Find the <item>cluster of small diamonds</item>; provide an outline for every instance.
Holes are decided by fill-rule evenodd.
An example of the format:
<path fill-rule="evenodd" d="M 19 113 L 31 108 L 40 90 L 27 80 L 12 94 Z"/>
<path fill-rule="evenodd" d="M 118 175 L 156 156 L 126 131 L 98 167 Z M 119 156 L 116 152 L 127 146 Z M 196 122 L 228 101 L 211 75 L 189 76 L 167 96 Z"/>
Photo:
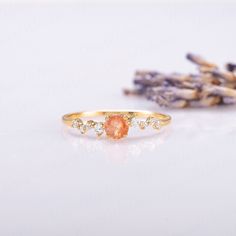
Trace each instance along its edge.
<path fill-rule="evenodd" d="M 72 127 L 75 128 L 76 128 L 80 130 L 81 134 L 83 134 L 88 133 L 86 132 L 92 129 L 94 129 L 97 135 L 97 136 L 101 136 L 104 132 L 104 123 L 102 122 L 96 122 L 92 120 L 87 120 L 89 121 L 84 122 L 80 119 L 76 119 L 72 121 Z"/>
<path fill-rule="evenodd" d="M 133 127 L 138 127 L 142 130 L 146 129 L 147 127 L 151 127 L 157 130 L 161 128 L 161 125 L 159 119 L 158 119 L 154 117 L 147 117 L 146 120 L 139 120 L 135 117 L 134 117 L 130 119 L 130 126 Z"/>
<path fill-rule="evenodd" d="M 77 129 L 83 134 L 87 133 L 89 130 L 94 129 L 94 130 L 97 135 L 97 136 L 101 136 L 104 132 L 105 131 L 104 126 L 104 122 L 97 122 L 92 120 L 84 121 L 84 123 L 81 119 L 77 118 L 79 119 L 74 119 L 72 122 L 72 127 Z M 153 117 L 149 117 L 143 120 L 139 119 L 138 119 L 135 117 L 124 117 L 127 121 L 128 122 L 130 127 L 138 127 L 142 130 L 146 129 L 147 127 L 151 127 L 157 130 L 161 128 L 161 126 L 160 122 L 157 118 Z"/>

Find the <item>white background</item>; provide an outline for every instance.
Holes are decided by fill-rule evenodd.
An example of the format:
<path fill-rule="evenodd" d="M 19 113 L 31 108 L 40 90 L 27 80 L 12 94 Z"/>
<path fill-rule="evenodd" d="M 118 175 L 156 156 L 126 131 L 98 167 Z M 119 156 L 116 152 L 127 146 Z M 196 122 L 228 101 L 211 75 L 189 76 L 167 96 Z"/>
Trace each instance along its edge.
<path fill-rule="evenodd" d="M 230 61 L 236 62 L 236 33 L 235 29 L 236 15 L 236 4 L 153 4 L 81 5 L 77 4 L 27 5 L 0 5 L 0 235 L 7 236 L 63 235 L 96 236 L 140 235 L 186 236 L 195 235 L 236 236 L 236 168 L 235 146 L 236 142 L 236 106 L 206 109 L 193 109 L 175 110 L 159 108 L 156 104 L 140 99 L 122 96 L 122 88 L 132 86 L 132 77 L 135 69 L 154 69 L 166 72 L 177 71 L 186 73 L 195 71 L 195 67 L 186 61 L 184 57 L 187 52 L 196 52 L 220 64 Z M 103 108 L 147 109 L 169 113 L 173 118 L 173 124 L 161 134 L 139 139 L 128 139 L 118 142 L 91 139 L 83 137 L 70 135 L 61 123 L 61 115 L 68 112 Z"/>

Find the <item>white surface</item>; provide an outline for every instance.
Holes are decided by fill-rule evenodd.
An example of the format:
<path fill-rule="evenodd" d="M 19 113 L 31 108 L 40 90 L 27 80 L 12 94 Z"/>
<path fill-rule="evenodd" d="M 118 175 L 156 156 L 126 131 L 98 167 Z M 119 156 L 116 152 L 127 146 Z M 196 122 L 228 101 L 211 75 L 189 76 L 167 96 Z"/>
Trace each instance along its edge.
<path fill-rule="evenodd" d="M 182 3 L 180 4 L 191 3 L 195 3 L 194 4 L 198 3 L 204 4 L 208 3 L 212 3 L 216 4 L 217 3 L 226 4 L 231 3 L 235 3 L 235 0 L 0 0 L 0 3 L 9 4 L 34 4 L 32 5 L 38 4 L 42 5 L 49 4 L 69 4 L 67 3 L 74 4 L 81 4 L 85 5 L 98 4 L 120 5 L 121 4 L 127 5 L 128 4 L 164 4 L 177 4 Z"/>
<path fill-rule="evenodd" d="M 235 168 L 236 164 L 235 146 L 236 138 L 236 107 L 204 109 L 166 110 L 158 108 L 155 104 L 134 98 L 123 97 L 121 88 L 131 86 L 133 72 L 137 69 L 157 69 L 163 71 L 194 71 L 194 66 L 185 61 L 184 56 L 186 52 L 191 51 L 204 55 L 218 63 L 223 63 L 229 60 L 236 61 L 235 34 L 236 9 L 234 5 L 171 6 L 83 7 L 75 6 L 27 7 L 0 7 L 0 187 L 0 234 L 5 236 L 66 235 L 92 236 L 145 235 L 181 236 L 204 235 L 236 235 L 236 190 L 235 186 L 236 174 Z M 99 108 L 128 108 L 158 110 L 172 114 L 173 124 L 162 134 L 143 139 L 133 140 L 124 140 L 120 142 L 98 141 L 71 136 L 64 130 L 60 120 L 62 113 Z"/>

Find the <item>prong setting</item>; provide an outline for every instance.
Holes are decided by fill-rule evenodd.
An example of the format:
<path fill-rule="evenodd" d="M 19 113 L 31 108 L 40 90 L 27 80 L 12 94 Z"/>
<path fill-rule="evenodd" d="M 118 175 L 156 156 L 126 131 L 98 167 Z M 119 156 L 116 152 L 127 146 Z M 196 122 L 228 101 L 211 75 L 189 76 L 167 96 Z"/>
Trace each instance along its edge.
<path fill-rule="evenodd" d="M 79 119 L 74 119 L 72 122 L 72 127 L 74 128 L 78 128 L 78 129 L 83 125 L 83 121 L 82 120 L 78 118 Z"/>
<path fill-rule="evenodd" d="M 104 132 L 104 123 L 102 122 L 97 122 L 94 127 L 95 129 L 96 134 L 98 137 L 102 135 Z"/>

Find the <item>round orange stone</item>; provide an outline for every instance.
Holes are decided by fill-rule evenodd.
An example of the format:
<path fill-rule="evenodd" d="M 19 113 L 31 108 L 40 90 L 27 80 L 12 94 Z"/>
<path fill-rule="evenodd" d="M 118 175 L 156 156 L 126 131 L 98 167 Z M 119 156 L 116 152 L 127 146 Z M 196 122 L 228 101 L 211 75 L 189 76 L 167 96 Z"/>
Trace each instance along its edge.
<path fill-rule="evenodd" d="M 107 136 L 113 139 L 120 139 L 127 135 L 128 133 L 129 127 L 127 123 L 122 116 L 118 115 L 111 115 L 106 121 L 104 125 L 104 128 Z"/>

